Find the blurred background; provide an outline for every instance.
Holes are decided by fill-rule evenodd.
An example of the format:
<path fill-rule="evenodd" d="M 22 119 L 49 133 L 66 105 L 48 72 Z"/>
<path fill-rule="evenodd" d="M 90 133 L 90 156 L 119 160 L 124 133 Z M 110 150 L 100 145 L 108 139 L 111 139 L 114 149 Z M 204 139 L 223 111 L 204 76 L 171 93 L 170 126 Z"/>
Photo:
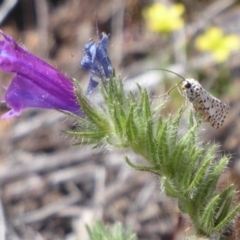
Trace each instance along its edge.
<path fill-rule="evenodd" d="M 240 125 L 239 119 L 240 109 L 239 101 L 240 97 L 240 0 L 188 0 L 176 1 L 164 0 L 160 1 L 140 0 L 0 0 L 0 28 L 14 38 L 28 50 L 49 63 L 70 78 L 77 78 L 86 89 L 88 82 L 88 74 L 79 68 L 80 59 L 84 54 L 83 47 L 91 38 L 99 42 L 99 33 L 106 32 L 109 36 L 108 54 L 116 71 L 126 78 L 125 82 L 131 87 L 137 82 L 147 87 L 152 94 L 161 95 L 181 79 L 162 71 L 149 69 L 165 68 L 178 73 L 187 78 L 191 77 L 199 81 L 206 90 L 230 105 L 230 112 L 222 128 L 215 131 L 207 122 L 202 125 L 200 141 L 211 141 L 220 144 L 219 154 L 226 153 L 232 155 L 229 168 L 220 180 L 220 185 L 233 180 L 236 184 L 236 189 L 240 189 L 239 167 L 240 153 L 239 145 Z M 187 217 L 180 215 L 175 200 L 165 197 L 158 178 L 152 174 L 133 171 L 127 166 L 124 160 L 125 151 L 97 151 L 87 147 L 73 147 L 74 140 L 60 132 L 75 127 L 75 121 L 55 111 L 27 109 L 18 118 L 0 121 L 0 193 L 1 197 L 0 224 L 0 238 L 6 230 L 6 239 L 11 240 L 83 240 L 88 239 L 85 229 L 85 224 L 90 224 L 96 219 L 100 219 L 111 227 L 115 222 L 120 221 L 126 226 L 131 226 L 139 239 L 160 240 L 182 239 L 192 233 L 191 223 Z M 171 98 L 165 110 L 166 114 L 173 113 L 184 103 L 184 99 L 176 89 L 170 93 Z M 13 75 L 0 72 L 1 86 L 8 86 Z M 1 102 L 0 113 L 8 111 L 6 105 Z M 4 98 L 4 87 L 0 91 L 1 100 Z"/>

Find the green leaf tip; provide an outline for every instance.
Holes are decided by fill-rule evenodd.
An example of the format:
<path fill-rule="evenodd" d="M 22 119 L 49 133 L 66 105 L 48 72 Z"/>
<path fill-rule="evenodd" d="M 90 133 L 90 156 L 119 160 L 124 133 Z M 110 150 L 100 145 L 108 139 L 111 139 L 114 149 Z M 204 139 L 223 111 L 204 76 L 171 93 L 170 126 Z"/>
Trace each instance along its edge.
<path fill-rule="evenodd" d="M 136 235 L 132 230 L 130 227 L 125 228 L 120 222 L 115 223 L 111 228 L 107 226 L 105 226 L 102 222 L 98 220 L 93 223 L 92 226 L 86 225 L 86 229 L 89 237 L 89 240 L 136 240 Z"/>

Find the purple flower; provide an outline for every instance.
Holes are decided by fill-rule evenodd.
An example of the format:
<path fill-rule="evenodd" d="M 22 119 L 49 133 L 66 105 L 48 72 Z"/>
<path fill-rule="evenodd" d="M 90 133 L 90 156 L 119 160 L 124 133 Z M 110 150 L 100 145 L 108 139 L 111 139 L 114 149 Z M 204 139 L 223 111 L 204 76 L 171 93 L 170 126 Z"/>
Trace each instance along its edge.
<path fill-rule="evenodd" d="M 106 79 L 110 79 L 112 78 L 113 70 L 110 59 L 109 59 L 106 48 L 108 43 L 108 36 L 104 33 L 102 33 L 102 38 L 98 44 L 97 45 L 94 41 L 89 43 L 85 44 L 84 50 L 86 54 L 83 57 L 80 64 L 83 69 L 89 71 L 90 73 L 90 81 L 88 86 L 87 93 L 91 93 L 94 88 L 98 85 L 98 83 L 95 79 L 95 77 L 99 78 L 100 79 L 104 82 L 106 82 Z"/>
<path fill-rule="evenodd" d="M 5 100 L 8 106 L 8 107 L 12 109 L 0 118 L 9 118 L 20 115 L 21 111 L 26 108 L 34 107 L 38 108 L 62 110 L 70 112 L 80 116 L 84 116 L 80 106 L 74 93 L 74 84 L 60 72 L 45 62 L 30 53 L 18 45 L 14 39 L 3 33 L 0 29 L 0 33 L 5 38 L 0 41 L 0 70 L 7 72 L 16 73 L 9 86 L 6 91 Z"/>

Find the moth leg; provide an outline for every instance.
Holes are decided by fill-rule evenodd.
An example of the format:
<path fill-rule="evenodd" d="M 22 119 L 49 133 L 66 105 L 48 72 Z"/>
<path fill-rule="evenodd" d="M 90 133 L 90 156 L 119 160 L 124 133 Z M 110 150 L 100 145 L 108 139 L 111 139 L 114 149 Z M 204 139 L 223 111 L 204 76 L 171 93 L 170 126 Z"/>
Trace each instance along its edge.
<path fill-rule="evenodd" d="M 178 86 L 180 84 L 176 84 L 176 86 L 178 90 L 178 91 L 182 96 L 186 98 L 186 97 L 182 91 L 180 90 Z"/>
<path fill-rule="evenodd" d="M 180 89 L 178 87 L 179 83 L 176 84 L 172 87 L 165 93 L 159 96 L 153 96 L 153 98 L 160 98 L 164 96 L 168 96 L 171 91 L 175 88 L 177 87 L 178 91 Z M 181 95 L 184 95 L 181 93 L 180 91 Z"/>

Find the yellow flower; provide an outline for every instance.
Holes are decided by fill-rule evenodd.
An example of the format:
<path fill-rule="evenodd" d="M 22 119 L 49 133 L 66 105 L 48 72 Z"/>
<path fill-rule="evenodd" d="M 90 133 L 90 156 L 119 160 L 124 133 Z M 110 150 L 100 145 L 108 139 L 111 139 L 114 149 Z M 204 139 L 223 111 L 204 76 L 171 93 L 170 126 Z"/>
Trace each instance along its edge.
<path fill-rule="evenodd" d="M 185 10 L 184 5 L 182 4 L 175 4 L 171 6 L 168 7 L 162 4 L 158 3 L 154 3 L 149 7 L 143 10 L 143 15 L 146 21 L 147 25 L 149 29 L 155 32 L 169 32 L 182 28 L 184 25 L 184 21 L 181 17 L 181 16 Z"/>
<path fill-rule="evenodd" d="M 212 27 L 205 32 L 205 34 L 201 35 L 196 39 L 195 44 L 196 48 L 201 51 L 207 51 L 211 52 L 214 58 L 217 62 L 222 62 L 226 60 L 232 51 L 240 49 L 240 40 L 238 36 L 233 34 L 228 35 L 224 35 L 221 29 L 220 28 Z"/>

